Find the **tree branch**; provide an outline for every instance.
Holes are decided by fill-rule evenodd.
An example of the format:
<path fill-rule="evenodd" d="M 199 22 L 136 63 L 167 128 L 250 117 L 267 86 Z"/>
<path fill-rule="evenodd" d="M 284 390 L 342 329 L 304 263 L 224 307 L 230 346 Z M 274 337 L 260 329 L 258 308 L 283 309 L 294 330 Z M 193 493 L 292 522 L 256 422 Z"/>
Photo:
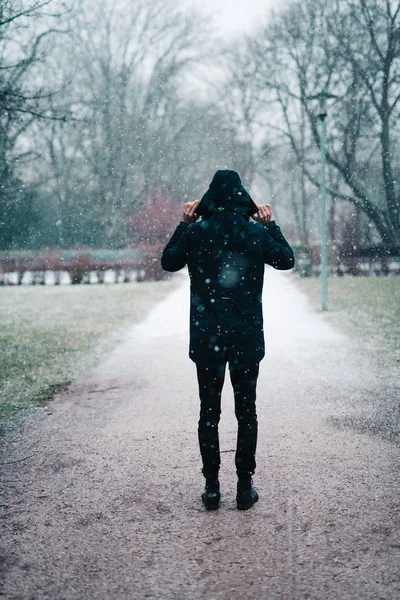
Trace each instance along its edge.
<path fill-rule="evenodd" d="M 38 4 L 33 5 L 31 8 L 20 12 L 13 15 L 7 19 L 0 21 L 0 27 L 9 23 L 23 16 L 28 16 L 30 15 L 41 8 L 50 4 L 53 0 L 45 0 L 45 1 Z"/>

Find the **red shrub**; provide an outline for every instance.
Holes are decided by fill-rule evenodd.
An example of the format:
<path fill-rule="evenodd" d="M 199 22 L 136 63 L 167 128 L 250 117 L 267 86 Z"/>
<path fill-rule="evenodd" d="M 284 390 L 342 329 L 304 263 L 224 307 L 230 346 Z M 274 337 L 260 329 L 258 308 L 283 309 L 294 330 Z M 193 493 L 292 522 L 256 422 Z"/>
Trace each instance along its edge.
<path fill-rule="evenodd" d="M 145 201 L 137 213 L 130 215 L 129 220 L 130 227 L 138 242 L 146 243 L 150 246 L 159 243 L 166 244 L 172 233 L 179 222 L 182 211 L 182 209 L 177 200 L 169 193 L 159 188 L 151 195 Z"/>
<path fill-rule="evenodd" d="M 169 276 L 161 267 L 160 260 L 162 251 L 180 220 L 182 208 L 174 197 L 166 191 L 159 188 L 146 200 L 138 212 L 129 217 L 130 228 L 139 242 L 131 247 L 138 247 L 142 252 L 142 258 L 140 266 L 145 272 L 145 279 L 150 280 L 162 280 Z"/>
<path fill-rule="evenodd" d="M 66 267 L 71 278 L 71 284 L 80 284 L 82 281 L 85 275 L 89 273 L 91 265 L 91 259 L 89 254 L 79 254 L 73 258 L 71 262 Z"/>

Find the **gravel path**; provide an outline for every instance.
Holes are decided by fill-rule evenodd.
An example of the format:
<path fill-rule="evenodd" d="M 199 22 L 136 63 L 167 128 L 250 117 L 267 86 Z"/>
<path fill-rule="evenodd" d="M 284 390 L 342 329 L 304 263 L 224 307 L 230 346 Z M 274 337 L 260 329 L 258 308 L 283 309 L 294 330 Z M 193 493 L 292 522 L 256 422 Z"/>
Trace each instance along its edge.
<path fill-rule="evenodd" d="M 153 310 L 145 322 L 129 330 L 124 341 L 94 369 L 46 408 L 37 409 L 22 440 L 13 442 L 10 460 L 31 457 L 5 467 L 5 500 L 9 506 L 2 521 L 2 596 L 10 600 L 133 600 L 147 598 L 161 600 L 220 599 L 229 600 L 316 599 L 327 600 L 400 599 L 400 535 L 398 515 L 398 452 L 394 444 L 375 434 L 361 433 L 342 424 L 354 423 L 371 404 L 371 399 L 395 394 L 395 382 L 388 382 L 380 367 L 358 342 L 333 329 L 325 315 L 312 313 L 304 296 L 297 290 L 289 275 L 266 270 L 264 314 L 266 319 L 267 356 L 261 365 L 258 393 L 259 440 L 255 481 L 261 501 L 244 513 L 235 509 L 234 455 L 236 428 L 230 382 L 226 378 L 221 425 L 222 470 L 221 475 L 222 504 L 219 511 L 206 512 L 199 501 L 203 486 L 197 440 L 198 400 L 194 364 L 187 358 L 189 280 L 182 275 L 182 285 Z"/>

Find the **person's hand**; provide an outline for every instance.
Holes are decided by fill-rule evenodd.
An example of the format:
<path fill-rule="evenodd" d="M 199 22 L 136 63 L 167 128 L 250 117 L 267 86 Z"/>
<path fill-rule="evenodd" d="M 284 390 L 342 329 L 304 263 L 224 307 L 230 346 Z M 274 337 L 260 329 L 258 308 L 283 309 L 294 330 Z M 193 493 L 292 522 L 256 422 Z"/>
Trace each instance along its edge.
<path fill-rule="evenodd" d="M 252 216 L 253 219 L 258 222 L 262 224 L 266 224 L 270 222 L 272 219 L 272 210 L 271 205 L 268 204 L 264 205 L 260 205 L 256 204 L 259 210 L 256 214 Z"/>
<path fill-rule="evenodd" d="M 195 214 L 195 211 L 199 204 L 200 204 L 200 200 L 195 200 L 195 201 L 187 203 L 186 202 L 184 206 L 183 219 L 182 217 L 183 222 L 188 224 L 193 223 L 197 221 L 199 217 L 199 215 Z"/>

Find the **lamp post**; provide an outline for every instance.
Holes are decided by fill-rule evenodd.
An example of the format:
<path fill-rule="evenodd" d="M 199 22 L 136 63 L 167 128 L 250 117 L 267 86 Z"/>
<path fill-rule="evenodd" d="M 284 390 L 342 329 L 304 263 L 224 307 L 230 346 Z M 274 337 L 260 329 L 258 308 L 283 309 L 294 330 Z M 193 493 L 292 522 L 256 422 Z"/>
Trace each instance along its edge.
<path fill-rule="evenodd" d="M 324 91 L 316 95 L 307 97 L 310 99 L 318 99 L 319 103 L 318 117 L 320 122 L 320 155 L 321 167 L 320 186 L 321 208 L 321 249 L 320 253 L 321 275 L 321 307 L 323 311 L 328 310 L 328 258 L 327 235 L 327 221 L 326 198 L 327 194 L 326 189 L 326 129 L 327 107 L 327 99 L 337 98 L 337 96 Z"/>
<path fill-rule="evenodd" d="M 321 305 L 322 311 L 328 311 L 328 259 L 327 236 L 326 194 L 326 123 L 327 111 L 326 104 L 327 94 L 321 94 L 319 97 L 319 108 L 318 117 L 320 121 L 320 147 L 321 169 L 320 187 L 321 205 L 321 249 L 320 253 L 321 275 Z"/>

